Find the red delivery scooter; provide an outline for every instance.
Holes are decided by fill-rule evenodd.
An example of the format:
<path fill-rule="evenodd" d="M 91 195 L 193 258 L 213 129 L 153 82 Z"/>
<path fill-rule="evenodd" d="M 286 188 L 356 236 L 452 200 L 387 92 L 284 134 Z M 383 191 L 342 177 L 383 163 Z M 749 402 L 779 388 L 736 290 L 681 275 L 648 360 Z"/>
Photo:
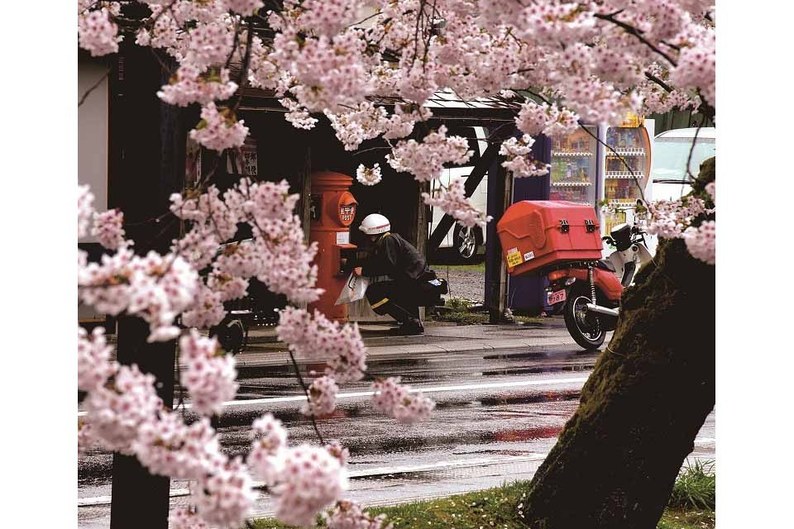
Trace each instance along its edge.
<path fill-rule="evenodd" d="M 606 332 L 616 329 L 621 297 L 624 289 L 630 285 L 640 267 L 652 259 L 642 231 L 626 223 L 615 227 L 604 240 L 615 249 L 608 258 L 595 261 L 565 263 L 548 272 L 547 303 L 554 308 L 553 313 L 562 312 L 569 333 L 580 346 L 589 350 L 598 348 L 603 344 Z"/>
<path fill-rule="evenodd" d="M 619 312 L 620 299 L 624 288 L 631 283 L 639 267 L 652 259 L 641 230 L 626 224 L 617 225 L 604 240 L 616 249 L 607 259 L 602 259 L 602 241 L 598 227 L 596 213 L 592 206 L 563 201 L 521 201 L 510 206 L 497 224 L 497 230 L 508 272 L 512 277 L 530 274 L 547 275 L 550 285 L 547 289 L 547 303 L 563 313 L 567 329 L 577 344 L 590 351 L 602 346 L 607 331 L 614 330 Z"/>

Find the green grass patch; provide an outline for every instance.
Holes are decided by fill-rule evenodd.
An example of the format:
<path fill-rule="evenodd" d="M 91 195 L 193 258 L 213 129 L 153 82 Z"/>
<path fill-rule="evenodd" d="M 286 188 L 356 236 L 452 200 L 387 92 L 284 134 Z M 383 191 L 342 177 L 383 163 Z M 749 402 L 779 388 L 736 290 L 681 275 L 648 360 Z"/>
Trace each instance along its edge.
<path fill-rule="evenodd" d="M 432 500 L 366 509 L 372 515 L 383 514 L 387 515 L 387 522 L 392 524 L 394 529 L 526 529 L 517 516 L 530 481 L 517 481 L 495 488 Z M 715 529 L 715 515 L 714 510 L 691 506 L 671 506 L 665 511 L 656 529 Z M 264 519 L 253 522 L 252 529 L 285 529 L 289 527 L 270 519 Z M 694 479 L 686 475 L 689 467 L 680 476 L 678 481 Z M 320 521 L 320 528 L 325 525 Z"/>
<path fill-rule="evenodd" d="M 714 511 L 716 502 L 716 479 L 713 461 L 704 461 L 696 460 L 693 464 L 688 463 L 684 466 L 677 479 L 670 498 L 670 506 L 674 507 L 691 508 Z"/>
<path fill-rule="evenodd" d="M 444 306 L 436 309 L 437 312 L 427 315 L 427 319 L 430 321 L 454 323 L 458 325 L 481 325 L 490 323 L 490 318 L 488 312 L 483 310 L 472 311 L 472 303 L 464 298 L 450 297 L 446 301 Z M 513 321 L 517 323 L 530 324 L 542 324 L 545 319 L 537 316 L 517 315 L 513 314 Z"/>
<path fill-rule="evenodd" d="M 438 308 L 436 312 L 428 316 L 428 319 L 432 321 L 454 323 L 460 325 L 468 325 L 487 324 L 489 321 L 489 316 L 487 312 L 471 312 L 472 303 L 462 298 L 450 297 L 446 301 L 444 306 Z"/>

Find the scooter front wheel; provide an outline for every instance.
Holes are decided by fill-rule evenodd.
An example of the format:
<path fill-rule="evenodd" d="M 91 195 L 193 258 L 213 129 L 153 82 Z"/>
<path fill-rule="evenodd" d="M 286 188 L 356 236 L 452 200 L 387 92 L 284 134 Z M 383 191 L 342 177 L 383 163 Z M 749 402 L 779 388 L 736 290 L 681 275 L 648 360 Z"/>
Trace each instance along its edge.
<path fill-rule="evenodd" d="M 604 329 L 604 325 L 599 322 L 599 316 L 595 313 L 588 311 L 586 305 L 592 302 L 590 298 L 582 293 L 580 289 L 574 289 L 566 302 L 563 313 L 566 326 L 570 334 L 576 343 L 587 350 L 596 350 L 602 345 L 605 339 L 606 333 Z"/>

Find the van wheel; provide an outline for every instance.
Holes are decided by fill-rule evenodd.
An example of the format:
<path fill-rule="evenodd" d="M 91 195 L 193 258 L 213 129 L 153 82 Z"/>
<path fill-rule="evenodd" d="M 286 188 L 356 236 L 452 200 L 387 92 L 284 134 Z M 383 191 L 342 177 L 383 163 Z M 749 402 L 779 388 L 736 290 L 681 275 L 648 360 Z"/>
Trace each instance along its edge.
<path fill-rule="evenodd" d="M 453 243 L 458 258 L 464 262 L 473 262 L 478 258 L 480 249 L 483 243 L 483 237 L 482 230 L 478 227 L 466 227 L 456 223 L 453 233 Z"/>

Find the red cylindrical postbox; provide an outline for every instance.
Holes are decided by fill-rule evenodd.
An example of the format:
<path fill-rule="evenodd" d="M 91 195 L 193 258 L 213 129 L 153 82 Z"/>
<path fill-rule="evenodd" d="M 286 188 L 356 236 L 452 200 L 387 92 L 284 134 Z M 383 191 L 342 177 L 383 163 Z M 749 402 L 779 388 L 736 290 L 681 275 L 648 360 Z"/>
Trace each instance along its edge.
<path fill-rule="evenodd" d="M 318 278 L 317 285 L 325 291 L 316 302 L 309 305 L 309 311 L 317 309 L 330 319 L 338 321 L 348 321 L 348 308 L 346 304 L 336 306 L 335 301 L 342 290 L 349 274 L 342 270 L 345 259 L 355 251 L 357 246 L 350 244 L 349 227 L 355 219 L 357 201 L 348 190 L 354 179 L 341 173 L 327 172 L 314 172 L 311 176 L 311 208 L 310 241 L 318 242 L 318 252 L 315 259 L 318 269 Z"/>

